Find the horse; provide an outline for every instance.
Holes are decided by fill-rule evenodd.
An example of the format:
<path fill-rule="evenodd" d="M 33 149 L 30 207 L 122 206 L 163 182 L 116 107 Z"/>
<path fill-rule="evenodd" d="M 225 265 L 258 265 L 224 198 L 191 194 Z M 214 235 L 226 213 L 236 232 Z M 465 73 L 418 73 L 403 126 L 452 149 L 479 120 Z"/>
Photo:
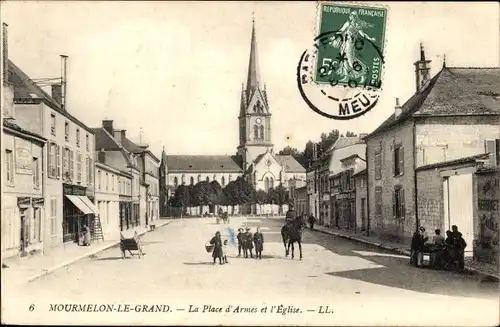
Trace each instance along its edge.
<path fill-rule="evenodd" d="M 303 259 L 301 241 L 302 243 L 302 232 L 306 224 L 302 217 L 297 217 L 292 221 L 282 227 L 281 232 L 282 237 L 286 255 L 288 257 L 290 250 L 290 246 L 292 247 L 291 258 L 294 259 L 294 243 L 297 242 L 299 246 L 300 254 L 300 260 Z M 288 246 L 286 245 L 288 240 Z"/>

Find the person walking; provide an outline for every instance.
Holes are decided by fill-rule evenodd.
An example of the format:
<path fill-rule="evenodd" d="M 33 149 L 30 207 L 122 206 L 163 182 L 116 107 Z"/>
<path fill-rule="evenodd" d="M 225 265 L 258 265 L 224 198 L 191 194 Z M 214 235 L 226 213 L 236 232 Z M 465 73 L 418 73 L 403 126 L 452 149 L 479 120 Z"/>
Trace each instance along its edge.
<path fill-rule="evenodd" d="M 310 229 L 313 230 L 314 230 L 314 224 L 316 219 L 315 218 L 312 214 L 310 214 L 308 220 L 310 225 Z"/>
<path fill-rule="evenodd" d="M 243 244 L 243 229 L 239 227 L 237 236 L 238 248 L 238 257 L 241 257 L 242 248 Z"/>
<path fill-rule="evenodd" d="M 243 236 L 245 240 L 244 245 L 245 243 L 244 250 L 245 258 L 248 258 L 248 252 L 250 253 L 250 257 L 253 258 L 253 243 L 252 234 L 249 227 L 248 228 L 247 226 L 246 231 Z"/>
<path fill-rule="evenodd" d="M 262 259 L 262 255 L 264 239 L 263 235 L 260 231 L 260 227 L 257 227 L 257 229 L 256 234 L 255 232 L 253 236 L 254 246 L 255 244 L 256 259 Z"/>
<path fill-rule="evenodd" d="M 217 257 L 219 259 L 219 263 L 222 265 L 223 264 L 222 260 L 223 254 L 221 235 L 219 231 L 215 232 L 215 236 L 211 239 L 210 244 L 214 245 L 213 254 L 212 252 L 213 260 L 213 264 L 215 265 Z"/>

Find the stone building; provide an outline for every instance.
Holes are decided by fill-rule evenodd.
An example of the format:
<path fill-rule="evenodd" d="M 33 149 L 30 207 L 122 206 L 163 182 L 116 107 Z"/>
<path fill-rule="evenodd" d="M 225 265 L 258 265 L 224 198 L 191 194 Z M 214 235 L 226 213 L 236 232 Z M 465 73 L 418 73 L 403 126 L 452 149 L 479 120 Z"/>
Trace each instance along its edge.
<path fill-rule="evenodd" d="M 161 155 L 164 161 L 160 164 L 164 172 L 159 173 L 164 176 L 160 189 L 165 193 L 161 195 L 164 206 L 180 184 L 191 185 L 203 180 L 210 182 L 216 180 L 223 187 L 240 176 L 245 176 L 248 181 L 254 185 L 257 190 L 268 190 L 281 184 L 287 188 L 300 187 L 306 183 L 305 169 L 291 155 L 276 155 L 272 141 L 272 117 L 268 100 L 266 87 L 261 82 L 257 54 L 257 45 L 255 29 L 255 23 L 252 27 L 250 50 L 250 55 L 246 88 L 241 92 L 239 116 L 239 142 L 236 155 Z"/>
<path fill-rule="evenodd" d="M 434 77 L 430 78 L 429 60 L 425 59 L 424 50 L 421 46 L 420 59 L 415 63 L 417 87 L 415 94 L 401 106 L 397 99 L 394 113 L 389 117 L 374 131 L 365 138 L 367 145 L 368 196 L 369 200 L 369 222 L 370 232 L 408 240 L 417 227 L 424 224 L 430 229 L 443 225 L 442 197 L 434 198 L 439 204 L 438 221 L 429 221 L 430 215 L 421 209 L 431 206 L 428 200 L 433 196 L 427 196 L 427 185 L 418 183 L 417 170 L 422 167 L 461 159 L 487 153 L 498 153 L 498 140 L 500 133 L 499 108 L 500 68 L 457 68 L 447 67 L 443 62 L 443 67 Z M 465 233 L 472 233 L 469 227 L 465 227 Z M 456 219 L 463 221 L 471 218 L 464 217 Z M 452 204 L 459 205 L 459 200 Z M 459 215 L 466 215 L 466 211 Z"/>
<path fill-rule="evenodd" d="M 367 184 L 367 172 L 366 168 L 353 174 L 355 184 L 356 198 L 356 228 L 355 232 L 365 233 L 368 227 L 367 222 L 368 211 Z"/>
<path fill-rule="evenodd" d="M 30 79 L 22 70 L 9 60 L 8 65 L 8 78 L 14 88 L 14 100 L 16 116 L 16 124 L 28 131 L 42 136 L 47 139 L 48 160 L 44 168 L 44 176 L 47 176 L 45 194 L 45 216 L 48 221 L 49 235 L 46 239 L 48 245 L 56 245 L 65 242 L 75 241 L 84 224 L 91 224 L 97 210 L 93 203 L 94 197 L 94 163 L 95 153 L 94 149 L 95 139 L 93 131 L 69 112 L 67 107 L 61 106 L 60 92 L 55 92 L 53 98 Z"/>
<path fill-rule="evenodd" d="M 117 170 L 117 174 L 119 195 L 119 208 L 120 230 L 127 230 L 140 224 L 140 184 L 141 172 L 139 167 L 138 156 L 130 152 L 122 145 L 121 140 L 126 138 L 126 130 L 120 130 L 115 135 L 119 134 L 119 139 L 114 138 L 115 132 L 112 120 L 103 120 L 101 128 L 92 128 L 96 136 L 96 142 L 95 149 L 97 152 L 98 161 Z M 105 177 L 98 172 L 96 176 L 96 181 L 101 181 Z"/>
<path fill-rule="evenodd" d="M 307 186 L 303 186 L 295 189 L 294 204 L 297 214 L 308 214 L 307 211 L 307 205 L 308 207 L 307 198 Z"/>
<path fill-rule="evenodd" d="M 104 240 L 115 239 L 119 239 L 120 224 L 119 197 L 120 192 L 119 187 L 120 171 L 117 169 L 98 161 L 95 165 L 96 186 L 95 191 L 96 205 L 99 212 L 101 224 L 103 231 Z"/>

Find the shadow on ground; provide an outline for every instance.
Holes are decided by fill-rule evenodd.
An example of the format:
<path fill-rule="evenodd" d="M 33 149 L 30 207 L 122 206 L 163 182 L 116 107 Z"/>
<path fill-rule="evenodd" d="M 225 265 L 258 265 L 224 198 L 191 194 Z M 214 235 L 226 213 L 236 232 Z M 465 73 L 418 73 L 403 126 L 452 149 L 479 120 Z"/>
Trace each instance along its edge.
<path fill-rule="evenodd" d="M 200 265 L 204 266 L 202 265 L 213 265 L 213 262 L 184 262 L 184 265 L 193 266 Z M 217 264 L 219 264 L 218 262 Z"/>

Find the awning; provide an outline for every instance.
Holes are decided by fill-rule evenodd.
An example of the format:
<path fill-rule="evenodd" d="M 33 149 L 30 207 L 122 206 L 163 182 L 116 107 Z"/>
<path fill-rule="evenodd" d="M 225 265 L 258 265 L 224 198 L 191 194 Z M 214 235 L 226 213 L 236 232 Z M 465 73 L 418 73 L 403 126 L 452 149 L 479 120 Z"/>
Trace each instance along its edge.
<path fill-rule="evenodd" d="M 66 195 L 67 198 L 81 211 L 85 214 L 91 214 L 93 213 L 91 209 L 77 196 L 71 195 Z"/>
<path fill-rule="evenodd" d="M 92 210 L 94 214 L 99 215 L 99 211 L 97 207 L 93 204 L 87 196 L 79 196 L 80 200 L 84 203 Z"/>

